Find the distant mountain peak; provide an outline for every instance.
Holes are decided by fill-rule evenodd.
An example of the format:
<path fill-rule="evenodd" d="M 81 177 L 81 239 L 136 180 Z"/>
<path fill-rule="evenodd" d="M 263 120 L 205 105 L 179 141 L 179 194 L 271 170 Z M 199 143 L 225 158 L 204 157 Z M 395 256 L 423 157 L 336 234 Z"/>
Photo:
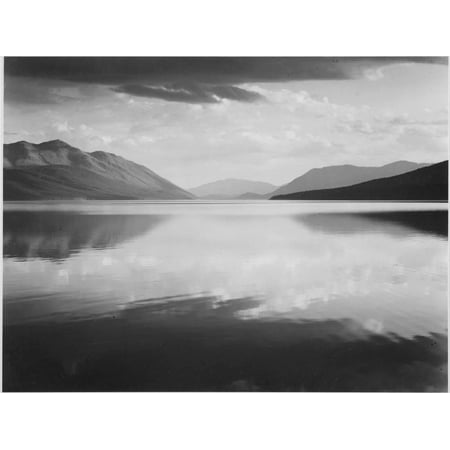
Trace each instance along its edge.
<path fill-rule="evenodd" d="M 430 165 L 430 163 L 417 163 L 405 160 L 397 160 L 399 161 L 394 161 L 394 162 L 383 165 L 382 167 L 386 168 L 386 167 L 405 166 L 415 167 L 416 166 L 423 166 Z"/>
<path fill-rule="evenodd" d="M 230 177 L 230 178 L 221 179 L 211 183 L 220 182 L 250 182 L 259 183 L 263 183 L 263 182 L 255 180 L 246 179 L 242 178 L 234 178 Z"/>
<path fill-rule="evenodd" d="M 242 195 L 250 192 L 256 194 L 264 195 L 272 192 L 278 187 L 266 182 L 234 178 L 227 178 L 204 184 L 190 189 L 193 194 L 199 197 L 207 198 L 226 199 L 238 198 Z"/>
<path fill-rule="evenodd" d="M 351 164 L 335 164 L 337 165 L 323 166 L 311 169 L 310 171 L 316 171 L 324 169 L 328 169 L 343 168 L 349 168 L 358 167 L 358 166 Z"/>

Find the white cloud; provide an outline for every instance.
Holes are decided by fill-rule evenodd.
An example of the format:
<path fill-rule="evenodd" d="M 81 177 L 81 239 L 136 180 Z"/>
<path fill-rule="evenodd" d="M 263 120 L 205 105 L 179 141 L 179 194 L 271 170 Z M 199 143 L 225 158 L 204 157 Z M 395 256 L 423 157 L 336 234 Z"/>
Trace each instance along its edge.
<path fill-rule="evenodd" d="M 382 68 L 372 68 L 364 70 L 364 75 L 368 80 L 372 81 L 376 81 L 381 79 L 384 78 L 384 74 Z"/>
<path fill-rule="evenodd" d="M 64 122 L 57 122 L 51 125 L 58 133 L 70 133 L 75 130 L 74 129 L 74 128 L 68 125 L 70 124 L 66 121 L 62 121 Z"/>

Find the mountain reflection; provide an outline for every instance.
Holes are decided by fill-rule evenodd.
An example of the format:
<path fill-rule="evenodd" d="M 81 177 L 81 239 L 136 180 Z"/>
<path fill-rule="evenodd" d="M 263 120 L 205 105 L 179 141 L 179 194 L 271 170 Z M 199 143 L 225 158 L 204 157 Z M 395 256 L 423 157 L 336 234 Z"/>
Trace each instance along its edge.
<path fill-rule="evenodd" d="M 329 234 L 379 233 L 386 234 L 396 237 L 405 237 L 412 232 L 416 232 L 443 237 L 448 237 L 448 211 L 437 210 L 435 211 L 406 211 L 384 212 L 350 213 L 319 213 L 307 214 L 296 216 L 296 219 L 311 230 L 323 232 Z"/>
<path fill-rule="evenodd" d="M 5 257 L 26 258 L 40 258 L 54 260 L 62 260 L 83 249 L 101 249 L 112 248 L 127 241 L 134 239 L 150 231 L 166 220 L 167 216 L 127 215 L 81 214 L 66 212 L 49 212 L 9 211 L 4 213 L 3 224 L 3 252 Z"/>

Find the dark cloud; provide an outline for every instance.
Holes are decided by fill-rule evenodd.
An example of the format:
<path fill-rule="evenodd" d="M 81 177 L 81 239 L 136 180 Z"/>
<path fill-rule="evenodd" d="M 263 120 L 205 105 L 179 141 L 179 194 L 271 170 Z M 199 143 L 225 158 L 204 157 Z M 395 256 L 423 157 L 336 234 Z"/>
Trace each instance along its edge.
<path fill-rule="evenodd" d="M 160 98 L 165 100 L 198 103 L 212 103 L 224 98 L 242 101 L 254 101 L 262 97 L 255 93 L 235 86 L 253 82 L 276 82 L 300 80 L 336 80 L 356 78 L 363 76 L 366 70 L 381 67 L 389 64 L 409 62 L 447 64 L 447 57 L 341 57 L 337 58 L 325 57 L 7 57 L 4 64 L 6 76 L 25 78 L 107 85 L 117 91 L 140 96 Z"/>
<path fill-rule="evenodd" d="M 184 85 L 176 84 L 157 86 L 150 86 L 133 84 L 131 85 L 123 85 L 112 89 L 116 92 L 124 93 L 136 96 L 161 99 L 169 101 L 192 103 L 217 103 L 224 99 L 246 102 L 251 102 L 263 99 L 264 97 L 255 92 L 234 86 L 219 86 L 197 85 L 192 84 Z"/>
<path fill-rule="evenodd" d="M 361 69 L 403 62 L 434 63 L 447 64 L 447 58 L 439 57 L 348 57 L 340 58 L 318 57 L 6 57 L 5 62 L 5 71 L 6 75 L 33 77 L 106 84 L 123 84 L 140 81 L 148 84 L 187 81 L 198 83 L 225 84 L 235 84 L 258 81 L 276 81 L 318 79 L 342 79 L 351 78 L 361 73 Z"/>
<path fill-rule="evenodd" d="M 68 101 L 78 100 L 76 98 L 62 93 L 64 88 L 73 88 L 73 83 L 63 82 L 59 82 L 51 80 L 34 78 L 25 78 L 6 76 L 4 82 L 4 99 L 7 103 L 40 105 L 50 105 L 66 103 Z"/>
<path fill-rule="evenodd" d="M 215 97 L 227 99 L 247 102 L 251 102 L 263 99 L 264 97 L 260 94 L 256 92 L 247 89 L 243 89 L 235 86 L 213 86 L 210 90 Z"/>

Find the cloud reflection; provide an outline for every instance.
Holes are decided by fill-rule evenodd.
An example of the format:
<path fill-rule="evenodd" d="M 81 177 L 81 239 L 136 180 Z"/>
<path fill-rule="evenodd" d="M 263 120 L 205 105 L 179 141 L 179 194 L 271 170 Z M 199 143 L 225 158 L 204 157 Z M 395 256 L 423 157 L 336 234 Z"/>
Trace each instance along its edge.
<path fill-rule="evenodd" d="M 85 245 L 81 254 L 58 250 L 57 255 L 67 255 L 56 266 L 51 260 L 5 260 L 6 300 L 9 320 L 17 322 L 55 316 L 112 313 L 126 309 L 137 301 L 149 299 L 166 299 L 165 314 L 171 314 L 184 303 L 173 303 L 173 311 L 169 306 L 177 299 L 208 299 L 211 308 L 221 312 L 230 311 L 237 319 L 280 319 L 299 320 L 325 318 L 351 318 L 362 324 L 369 324 L 373 332 L 381 327 L 372 324 L 383 323 L 382 331 L 408 336 L 431 331 L 444 331 L 446 326 L 446 241 L 417 225 L 417 216 L 407 225 L 387 214 L 381 219 L 369 215 L 324 213 L 313 215 L 192 215 L 176 214 L 166 221 L 158 216 L 128 216 L 127 220 L 84 216 L 76 227 L 65 215 L 59 223 L 47 221 L 48 229 L 42 224 L 35 237 L 47 251 L 52 248 L 55 230 L 76 245 L 63 247 L 69 249 Z M 9 226 L 9 242 L 17 242 L 23 239 L 23 231 Z M 85 236 L 78 227 L 91 221 L 96 224 L 80 243 L 77 236 Z M 249 299 L 249 308 L 233 308 L 233 302 L 244 298 Z M 29 249 L 41 247 L 35 243 L 23 254 L 46 255 Z M 24 275 L 27 279 L 27 286 L 21 285 Z M 95 246 L 103 248 L 101 252 L 93 250 Z"/>

